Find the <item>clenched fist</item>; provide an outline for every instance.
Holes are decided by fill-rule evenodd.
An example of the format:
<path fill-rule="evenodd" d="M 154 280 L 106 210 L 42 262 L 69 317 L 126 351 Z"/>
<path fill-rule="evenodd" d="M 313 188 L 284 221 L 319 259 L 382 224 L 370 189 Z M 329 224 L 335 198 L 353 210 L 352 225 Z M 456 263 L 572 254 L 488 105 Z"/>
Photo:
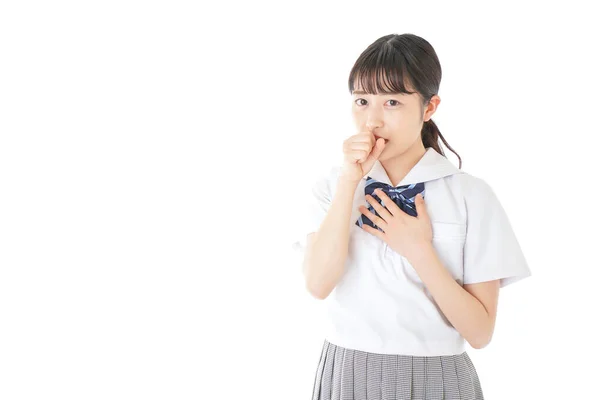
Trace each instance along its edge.
<path fill-rule="evenodd" d="M 370 171 L 374 164 L 381 154 L 386 144 L 386 140 L 382 138 L 376 139 L 375 135 L 371 132 L 361 132 L 346 139 L 343 143 L 343 150 L 344 158 L 341 175 L 345 179 L 355 182 L 359 181 Z"/>

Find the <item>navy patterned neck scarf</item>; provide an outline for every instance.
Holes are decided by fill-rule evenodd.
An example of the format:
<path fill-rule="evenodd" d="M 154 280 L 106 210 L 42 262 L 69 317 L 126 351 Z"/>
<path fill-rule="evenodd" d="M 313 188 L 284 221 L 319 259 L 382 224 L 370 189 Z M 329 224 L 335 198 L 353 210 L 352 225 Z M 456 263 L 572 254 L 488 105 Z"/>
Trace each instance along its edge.
<path fill-rule="evenodd" d="M 416 194 L 421 193 L 424 198 L 424 182 L 420 182 L 415 184 L 404 185 L 396 187 L 390 185 L 376 180 L 368 176 L 365 188 L 365 196 L 368 194 L 375 198 L 384 207 L 382 201 L 374 192 L 375 189 L 379 188 L 403 210 L 403 211 L 412 216 L 417 216 L 416 208 L 414 203 Z M 361 227 L 365 224 L 377 229 L 382 230 L 378 227 L 374 226 L 373 222 L 366 216 L 361 214 L 361 215 L 355 224 Z M 378 216 L 381 217 L 374 209 L 372 205 L 367 202 L 369 211 Z"/>

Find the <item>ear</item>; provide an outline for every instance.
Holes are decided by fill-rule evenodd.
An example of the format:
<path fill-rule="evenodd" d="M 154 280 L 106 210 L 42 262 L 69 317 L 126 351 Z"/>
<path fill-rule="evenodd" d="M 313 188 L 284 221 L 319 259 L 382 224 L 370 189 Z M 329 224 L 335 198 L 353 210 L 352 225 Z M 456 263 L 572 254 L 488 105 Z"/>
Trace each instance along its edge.
<path fill-rule="evenodd" d="M 434 95 L 430 100 L 425 109 L 425 112 L 423 116 L 423 120 L 426 122 L 430 120 L 437 109 L 441 101 L 441 99 L 438 95 Z"/>

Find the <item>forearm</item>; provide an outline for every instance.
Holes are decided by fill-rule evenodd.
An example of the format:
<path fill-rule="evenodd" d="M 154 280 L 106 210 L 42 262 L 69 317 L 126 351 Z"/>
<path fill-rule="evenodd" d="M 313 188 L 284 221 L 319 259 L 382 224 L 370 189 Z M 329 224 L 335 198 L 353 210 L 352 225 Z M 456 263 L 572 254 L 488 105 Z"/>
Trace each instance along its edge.
<path fill-rule="evenodd" d="M 350 218 L 354 196 L 358 183 L 340 179 L 328 212 L 309 247 L 306 257 L 304 271 L 307 286 L 314 295 L 320 298 L 326 298 L 336 285 L 343 274 L 348 252 L 350 225 Z"/>
<path fill-rule="evenodd" d="M 493 329 L 491 319 L 482 303 L 463 288 L 460 284 L 456 282 L 451 274 L 444 266 L 430 242 L 415 256 L 409 261 L 414 268 L 440 308 L 445 316 L 454 327 L 469 343 L 474 348 L 481 348 L 489 343 Z"/>

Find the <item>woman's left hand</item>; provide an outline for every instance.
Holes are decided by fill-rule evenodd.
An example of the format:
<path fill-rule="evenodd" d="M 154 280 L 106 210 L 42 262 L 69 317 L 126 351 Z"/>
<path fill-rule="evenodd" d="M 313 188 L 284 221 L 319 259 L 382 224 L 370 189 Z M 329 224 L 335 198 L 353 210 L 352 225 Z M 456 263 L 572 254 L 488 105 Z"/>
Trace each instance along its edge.
<path fill-rule="evenodd" d="M 373 222 L 373 224 L 382 229 L 382 232 L 364 223 L 362 228 L 368 232 L 378 237 L 388 244 L 389 247 L 409 260 L 416 256 L 431 244 L 432 240 L 432 229 L 430 219 L 427 213 L 423 198 L 419 193 L 415 198 L 415 204 L 417 213 L 417 217 L 407 214 L 391 199 L 380 189 L 376 189 L 374 193 L 383 201 L 385 208 L 372 196 L 367 195 L 366 198 L 381 218 L 371 212 L 364 206 L 359 207 L 360 212 Z"/>

